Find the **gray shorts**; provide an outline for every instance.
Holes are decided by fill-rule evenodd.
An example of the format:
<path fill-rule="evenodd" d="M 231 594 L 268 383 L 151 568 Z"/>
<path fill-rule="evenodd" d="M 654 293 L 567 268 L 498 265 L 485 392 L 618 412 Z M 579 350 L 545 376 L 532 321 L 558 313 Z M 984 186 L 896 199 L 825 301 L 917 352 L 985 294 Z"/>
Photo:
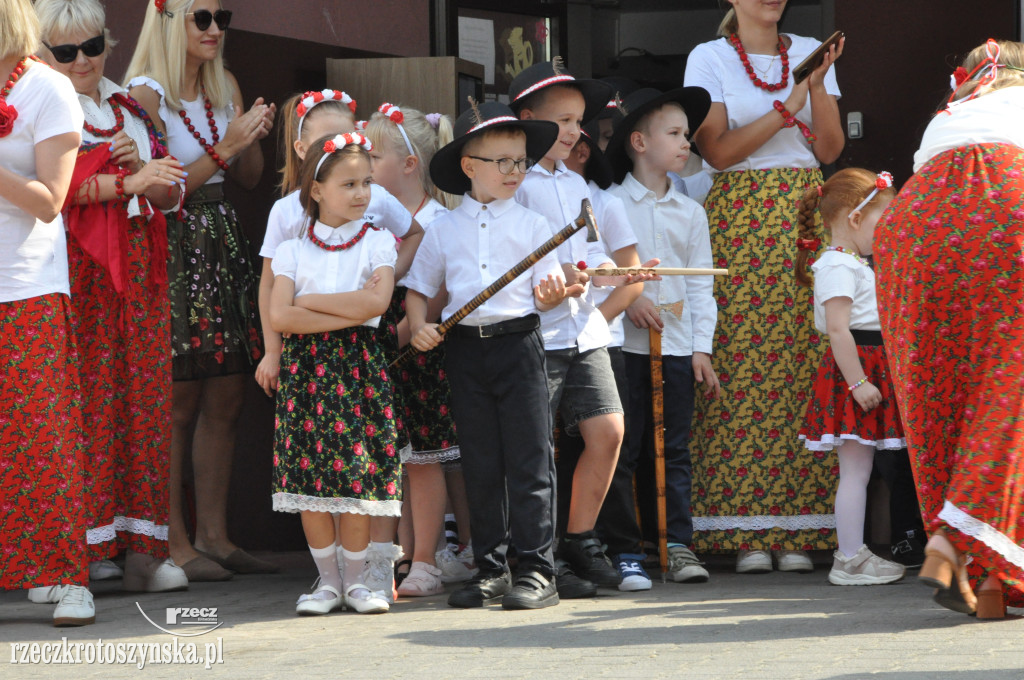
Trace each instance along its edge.
<path fill-rule="evenodd" d="M 561 421 L 567 432 L 573 435 L 579 434 L 579 423 L 590 418 L 611 413 L 624 413 L 618 391 L 607 348 L 603 347 L 581 353 L 575 348 L 546 351 L 547 379 L 551 412 L 553 419 L 557 410 L 561 415 Z"/>

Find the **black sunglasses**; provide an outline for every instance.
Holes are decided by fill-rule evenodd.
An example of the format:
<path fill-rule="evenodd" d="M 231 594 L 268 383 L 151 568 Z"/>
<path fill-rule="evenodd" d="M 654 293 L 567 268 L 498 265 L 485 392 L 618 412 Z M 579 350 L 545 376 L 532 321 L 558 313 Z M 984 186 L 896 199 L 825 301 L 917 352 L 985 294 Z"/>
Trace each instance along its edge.
<path fill-rule="evenodd" d="M 216 22 L 217 27 L 222 31 L 228 30 L 232 16 L 232 11 L 228 10 L 220 9 L 212 13 L 208 10 L 200 10 L 188 13 L 187 15 L 192 15 L 196 26 L 201 31 L 205 31 L 210 27 L 212 22 Z"/>
<path fill-rule="evenodd" d="M 57 62 L 64 64 L 74 62 L 80 49 L 87 57 L 96 57 L 102 55 L 105 49 L 105 37 L 103 33 L 78 45 L 68 44 L 53 46 L 44 44 L 51 52 Z"/>

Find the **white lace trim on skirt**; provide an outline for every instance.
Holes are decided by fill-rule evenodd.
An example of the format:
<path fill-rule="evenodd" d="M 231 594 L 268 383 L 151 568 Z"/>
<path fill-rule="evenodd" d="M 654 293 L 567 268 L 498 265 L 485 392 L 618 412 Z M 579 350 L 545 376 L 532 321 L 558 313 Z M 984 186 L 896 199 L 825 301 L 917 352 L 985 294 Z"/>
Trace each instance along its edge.
<path fill-rule="evenodd" d="M 273 510 L 283 512 L 299 512 L 306 511 L 336 513 L 349 513 L 376 516 L 384 516 L 399 517 L 401 513 L 401 500 L 376 501 L 348 498 L 328 498 L 314 497 L 280 492 L 273 494 Z"/>
<path fill-rule="evenodd" d="M 830 451 L 839 446 L 845 440 L 853 440 L 865 445 L 872 446 L 879 450 L 897 450 L 906 448 L 906 442 L 904 438 L 888 438 L 881 440 L 871 440 L 862 438 L 854 434 L 842 434 L 838 435 L 824 434 L 819 441 L 810 439 L 805 435 L 799 435 L 799 439 L 804 441 L 806 448 L 812 451 Z"/>
<path fill-rule="evenodd" d="M 421 464 L 444 463 L 460 460 L 460 448 L 457 446 L 444 449 L 429 451 L 414 451 L 410 449 L 407 453 L 404 449 L 401 460 L 402 464 Z"/>
<path fill-rule="evenodd" d="M 825 528 L 833 530 L 836 526 L 835 514 L 819 515 L 807 515 L 792 516 L 724 516 L 706 517 L 694 516 L 693 521 L 693 527 L 695 531 L 754 530 L 765 530 L 779 528 L 791 531 L 813 530 Z"/>
<path fill-rule="evenodd" d="M 946 501 L 938 516 L 942 520 L 955 529 L 980 541 L 997 552 L 1009 562 L 1019 568 L 1024 569 L 1024 547 L 1019 546 L 1008 537 L 991 526 L 971 516 L 948 501 Z"/>
<path fill-rule="evenodd" d="M 115 540 L 118 532 L 124 532 L 141 535 L 149 536 L 161 541 L 168 541 L 168 526 L 156 524 L 152 521 L 120 516 L 115 516 L 113 522 L 107 525 L 93 528 L 87 530 L 87 544 L 94 545 Z"/>

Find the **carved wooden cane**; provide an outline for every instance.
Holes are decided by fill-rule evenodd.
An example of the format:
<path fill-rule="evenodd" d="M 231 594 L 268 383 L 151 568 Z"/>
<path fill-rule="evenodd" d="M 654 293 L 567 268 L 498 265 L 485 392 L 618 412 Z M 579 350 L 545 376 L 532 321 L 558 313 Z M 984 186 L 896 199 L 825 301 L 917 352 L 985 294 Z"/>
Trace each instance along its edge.
<path fill-rule="evenodd" d="M 447 318 L 440 322 L 436 329 L 442 336 L 474 310 L 483 304 L 495 294 L 528 270 L 542 258 L 567 240 L 580 229 L 587 228 L 587 241 L 593 242 L 598 240 L 597 226 L 589 199 L 583 199 L 581 203 L 581 211 L 578 217 L 532 253 L 515 265 L 498 279 Z M 419 351 L 410 345 L 390 366 L 396 366 L 414 355 Z"/>
<path fill-rule="evenodd" d="M 699 268 L 639 267 L 609 268 L 588 268 L 582 271 L 591 276 L 621 276 L 633 274 L 655 274 L 663 276 L 674 276 L 681 275 L 685 276 L 704 275 L 728 275 L 729 270 L 716 268 L 709 269 Z"/>
<path fill-rule="evenodd" d="M 662 576 L 662 582 L 666 581 L 668 568 L 666 491 L 665 452 L 664 425 L 664 392 L 662 368 L 662 337 L 660 332 L 652 325 L 649 329 L 650 359 L 650 368 L 652 387 L 652 398 L 653 430 L 655 457 L 655 470 L 659 557 Z"/>

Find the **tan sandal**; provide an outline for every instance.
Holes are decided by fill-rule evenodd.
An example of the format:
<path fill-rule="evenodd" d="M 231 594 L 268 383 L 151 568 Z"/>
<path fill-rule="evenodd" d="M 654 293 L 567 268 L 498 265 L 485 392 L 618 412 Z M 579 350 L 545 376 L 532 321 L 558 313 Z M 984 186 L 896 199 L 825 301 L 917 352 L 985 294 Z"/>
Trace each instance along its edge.
<path fill-rule="evenodd" d="M 444 585 L 441 579 L 442 570 L 425 562 L 414 562 L 408 574 L 397 589 L 398 595 L 409 597 L 422 597 L 444 593 Z"/>
<path fill-rule="evenodd" d="M 966 570 L 966 562 L 946 536 L 944 531 L 940 529 L 933 533 L 932 539 L 940 538 L 948 543 L 956 555 L 956 560 L 952 562 L 946 553 L 926 545 L 925 550 L 925 559 L 919 573 L 919 581 L 925 585 L 936 589 L 933 596 L 935 602 L 948 609 L 966 614 L 973 614 L 977 608 L 977 598 L 971 589 Z"/>

